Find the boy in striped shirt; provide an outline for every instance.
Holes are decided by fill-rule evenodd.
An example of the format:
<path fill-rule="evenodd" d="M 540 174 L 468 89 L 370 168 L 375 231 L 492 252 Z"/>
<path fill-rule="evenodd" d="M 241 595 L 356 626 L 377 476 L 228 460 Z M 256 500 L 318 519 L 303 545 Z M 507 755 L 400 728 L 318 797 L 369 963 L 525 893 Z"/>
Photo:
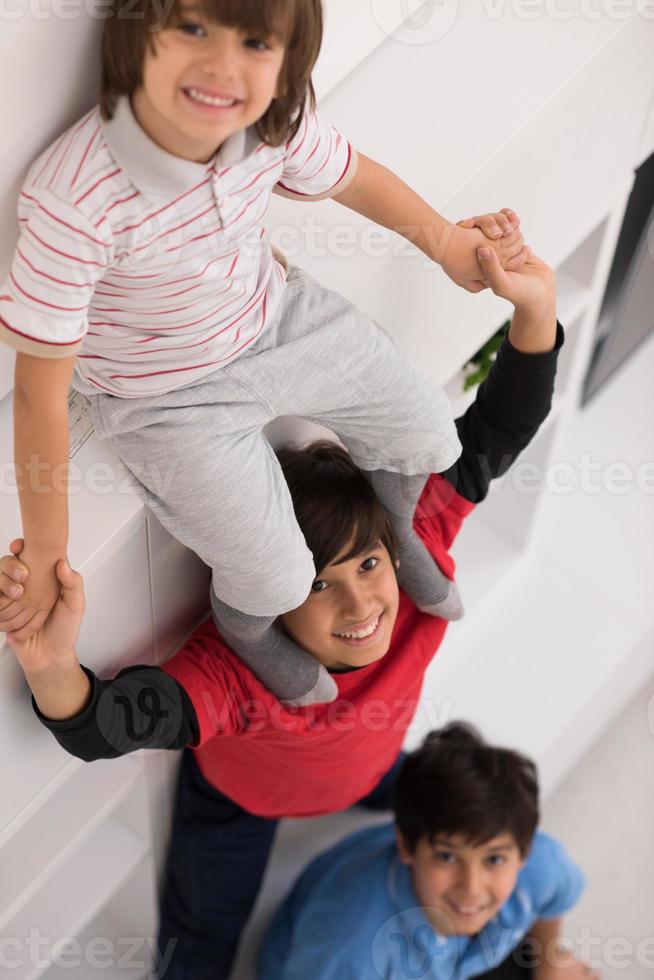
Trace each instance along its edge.
<path fill-rule="evenodd" d="M 324 288 L 272 250 L 261 223 L 272 191 L 305 202 L 331 197 L 383 226 L 411 228 L 407 236 L 455 281 L 474 293 L 486 287 L 475 250 L 486 239 L 482 228 L 451 226 L 387 169 L 361 155 L 316 113 L 310 75 L 321 44 L 320 0 L 271 0 L 265 3 L 178 0 L 170 11 L 144 0 L 138 8 L 119 2 L 105 24 L 101 101 L 32 163 L 19 199 L 20 240 L 0 300 L 0 337 L 17 350 L 15 389 L 15 457 L 30 582 L 23 596 L 0 611 L 0 630 L 34 634 L 59 595 L 54 563 L 67 548 L 67 491 L 60 478 L 68 457 L 67 392 L 71 383 L 90 398 L 97 435 L 111 440 L 144 501 L 166 527 L 213 568 L 212 607 L 221 634 L 274 694 L 294 705 L 332 700 L 337 688 L 328 673 L 274 625 L 277 617 L 303 603 L 315 575 L 313 559 L 294 516 L 291 498 L 262 426 L 278 415 L 298 414 L 335 430 L 391 514 L 400 543 L 401 584 L 421 610 L 451 620 L 463 614 L 456 587 L 443 576 L 412 529 L 411 518 L 428 473 L 447 470 L 461 450 L 444 393 L 419 372 L 386 333 L 343 298 Z M 493 218 L 499 237 L 491 242 L 505 268 L 518 270 L 528 256 L 512 211 Z"/>

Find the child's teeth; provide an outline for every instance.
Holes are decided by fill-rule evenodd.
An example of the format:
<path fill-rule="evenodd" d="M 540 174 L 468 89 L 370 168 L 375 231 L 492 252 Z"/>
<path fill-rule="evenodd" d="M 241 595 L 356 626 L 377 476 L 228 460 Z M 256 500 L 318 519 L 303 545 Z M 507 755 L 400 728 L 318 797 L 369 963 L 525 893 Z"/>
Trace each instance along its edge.
<path fill-rule="evenodd" d="M 235 104 L 236 100 L 232 99 L 224 99 L 208 96 L 194 89 L 188 89 L 188 94 L 195 100 L 211 105 L 218 106 L 231 106 Z"/>
<path fill-rule="evenodd" d="M 378 625 L 379 619 L 378 617 L 372 625 L 365 630 L 354 632 L 342 632 L 336 633 L 336 635 L 348 638 L 358 638 L 356 639 L 365 638 L 371 635 L 376 629 Z"/>

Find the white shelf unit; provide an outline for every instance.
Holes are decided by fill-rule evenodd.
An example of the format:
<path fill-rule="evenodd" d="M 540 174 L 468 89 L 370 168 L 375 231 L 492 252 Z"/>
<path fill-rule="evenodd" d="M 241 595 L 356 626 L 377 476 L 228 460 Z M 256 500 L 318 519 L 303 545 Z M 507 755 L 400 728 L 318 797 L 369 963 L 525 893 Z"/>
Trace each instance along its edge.
<path fill-rule="evenodd" d="M 92 767 L 75 762 L 67 768 L 67 778 L 60 781 L 56 790 L 24 819 L 21 826 L 12 833 L 11 844 L 0 851 L 0 932 L 19 914 L 28 902 L 67 861 L 73 853 L 122 802 L 141 775 L 140 766 L 131 759 L 121 759 L 104 766 Z M 71 804 L 74 804 L 74 825 L 71 827 Z"/>
<path fill-rule="evenodd" d="M 521 455 L 519 461 L 503 478 L 493 483 L 484 506 L 472 514 L 464 526 L 452 550 L 457 566 L 457 575 L 468 616 L 455 628 L 458 635 L 468 629 L 478 612 L 489 604 L 498 602 L 521 569 L 521 560 L 529 551 L 541 501 L 543 481 L 556 439 L 556 435 L 566 410 L 567 381 L 592 294 L 593 274 L 606 222 L 602 221 L 557 270 L 557 314 L 566 332 L 566 340 L 562 351 L 551 413 L 532 443 Z M 447 387 L 455 395 L 463 382 L 458 372 Z M 461 408 L 474 399 L 474 392 L 470 392 Z"/>
<path fill-rule="evenodd" d="M 13 902 L 12 909 L 19 906 L 3 923 L 3 933 L 23 944 L 22 962 L 13 967 L 13 975 L 19 980 L 37 980 L 50 968 L 70 937 L 78 937 L 101 912 L 139 866 L 144 883 L 150 882 L 142 906 L 136 911 L 128 935 L 151 935 L 156 910 L 153 861 L 144 861 L 150 854 L 149 814 L 143 782 L 138 771 L 129 775 L 126 782 L 113 799 L 98 807 L 88 826 L 76 832 L 71 842 L 63 845 L 62 853 L 41 870 L 39 884 L 26 889 L 27 900 Z M 65 818 L 70 823 L 71 804 L 76 800 L 75 790 L 83 796 L 87 788 L 64 784 L 59 802 L 51 800 L 46 812 L 40 812 L 34 819 L 40 824 L 54 808 L 55 816 L 53 837 L 60 836 Z M 20 860 L 20 849 L 29 846 L 31 828 L 27 823 L 23 837 L 15 842 L 16 855 Z M 36 933 L 43 944 L 38 951 L 29 940 Z M 37 855 L 40 864 L 44 856 Z"/>
<path fill-rule="evenodd" d="M 58 962 L 53 962 L 41 976 L 43 980 L 68 980 L 72 977 L 84 980 L 143 980 L 151 975 L 157 932 L 156 915 L 151 914 L 148 922 L 144 919 L 143 908 L 152 908 L 152 886 L 149 879 L 152 871 L 152 860 L 148 855 L 133 866 L 131 872 L 109 898 L 107 902 L 86 926 L 73 937 L 74 942 L 68 945 L 61 943 L 58 952 Z"/>
<path fill-rule="evenodd" d="M 473 719 L 490 739 L 518 744 L 540 762 L 541 785 L 547 796 L 601 731 L 602 722 L 624 704 L 647 672 L 642 625 L 605 605 L 602 624 L 596 623 L 598 594 L 579 577 L 561 575 L 543 540 L 547 523 L 542 514 L 556 480 L 556 466 L 561 439 L 578 416 L 579 391 L 592 345 L 596 320 L 631 184 L 628 180 L 610 202 L 610 209 L 598 215 L 593 227 L 557 269 L 558 315 L 566 330 L 566 342 L 561 355 L 552 413 L 538 434 L 504 478 L 494 483 L 485 504 L 468 519 L 453 548 L 464 604 L 472 613 L 450 628 L 448 639 L 428 672 L 423 697 L 442 703 L 446 691 L 454 703 L 454 716 Z M 525 704 L 514 701 L 511 715 L 498 715 L 487 697 L 488 690 L 524 688 Z M 571 650 L 574 654 L 574 676 L 586 678 L 583 684 L 562 684 L 569 671 Z M 428 731 L 425 723 L 410 734 L 409 746 L 417 745 Z M 512 641 L 506 634 L 506 617 L 510 617 Z M 565 623 L 565 637 L 560 636 L 560 624 Z"/>

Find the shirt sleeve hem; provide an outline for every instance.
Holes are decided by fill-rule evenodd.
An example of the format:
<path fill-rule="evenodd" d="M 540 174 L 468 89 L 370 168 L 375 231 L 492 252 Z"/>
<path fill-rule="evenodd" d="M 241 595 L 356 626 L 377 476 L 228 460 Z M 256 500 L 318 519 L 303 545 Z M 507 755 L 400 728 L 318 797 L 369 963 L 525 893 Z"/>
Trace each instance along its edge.
<path fill-rule="evenodd" d="M 91 688 L 89 698 L 86 704 L 77 714 L 66 719 L 56 720 L 48 718 L 40 710 L 33 695 L 32 698 L 32 707 L 39 721 L 49 730 L 53 733 L 68 734 L 77 734 L 82 728 L 86 728 L 88 724 L 93 722 L 99 694 L 99 688 L 95 674 L 89 669 L 80 664 L 90 683 Z"/>
<path fill-rule="evenodd" d="M 17 352 L 47 359 L 61 359 L 77 355 L 81 350 L 84 338 L 77 340 L 63 343 L 43 341 L 33 338 L 11 327 L 0 319 L 0 340 Z"/>
<path fill-rule="evenodd" d="M 340 178 L 330 189 L 318 194 L 310 195 L 295 191 L 278 182 L 273 189 L 274 193 L 285 198 L 306 202 L 315 202 L 335 197 L 344 191 L 351 183 L 356 175 L 358 167 L 358 153 L 349 143 L 348 160 L 344 171 Z"/>
<path fill-rule="evenodd" d="M 526 353 L 513 346 L 509 336 L 506 337 L 504 344 L 505 350 L 504 354 L 505 358 L 510 357 L 517 365 L 529 363 L 530 368 L 533 364 L 542 365 L 546 367 L 557 360 L 557 356 L 564 343 L 565 337 L 564 329 L 560 321 L 557 318 L 555 344 L 551 350 L 540 353 Z"/>

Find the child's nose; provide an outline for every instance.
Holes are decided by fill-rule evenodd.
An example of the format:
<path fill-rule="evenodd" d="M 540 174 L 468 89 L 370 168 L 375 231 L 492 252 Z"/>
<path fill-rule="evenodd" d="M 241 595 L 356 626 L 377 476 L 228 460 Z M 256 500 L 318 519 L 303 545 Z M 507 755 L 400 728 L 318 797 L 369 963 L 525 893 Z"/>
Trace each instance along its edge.
<path fill-rule="evenodd" d="M 349 586 L 343 591 L 342 612 L 350 622 L 362 622 L 371 614 L 370 603 L 366 590 L 357 586 Z"/>
<path fill-rule="evenodd" d="M 227 83 L 235 77 L 237 72 L 240 53 L 240 44 L 231 38 L 217 37 L 212 45 L 211 50 L 207 52 L 202 66 L 205 72 L 213 75 L 218 83 Z"/>
<path fill-rule="evenodd" d="M 459 880 L 459 885 L 461 892 L 467 899 L 472 900 L 480 898 L 483 890 L 483 874 L 479 869 L 469 866 L 461 869 Z"/>

